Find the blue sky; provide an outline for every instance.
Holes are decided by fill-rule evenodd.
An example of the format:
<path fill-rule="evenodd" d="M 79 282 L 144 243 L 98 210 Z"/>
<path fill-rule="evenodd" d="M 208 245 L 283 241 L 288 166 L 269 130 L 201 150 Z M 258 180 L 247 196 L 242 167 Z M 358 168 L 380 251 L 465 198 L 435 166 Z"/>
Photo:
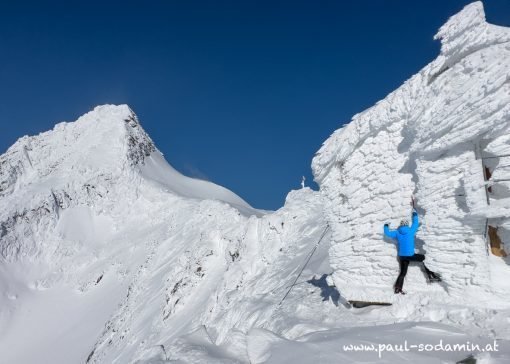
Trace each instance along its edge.
<path fill-rule="evenodd" d="M 71 121 L 100 103 L 129 104 L 139 116 L 143 126 L 172 165 L 185 174 L 210 180 L 231 189 L 257 208 L 275 209 L 283 205 L 286 194 L 299 186 L 302 174 L 312 181 L 310 164 L 314 154 L 329 135 L 354 115 L 381 99 L 437 56 L 440 44 L 432 39 L 438 28 L 470 1 L 453 0 L 409 1 L 400 0 L 332 1 L 89 1 L 1 2 L 0 12 L 0 154 L 19 137 L 51 129 L 58 121 Z M 488 22 L 510 26 L 510 0 L 486 0 L 485 5 Z"/>

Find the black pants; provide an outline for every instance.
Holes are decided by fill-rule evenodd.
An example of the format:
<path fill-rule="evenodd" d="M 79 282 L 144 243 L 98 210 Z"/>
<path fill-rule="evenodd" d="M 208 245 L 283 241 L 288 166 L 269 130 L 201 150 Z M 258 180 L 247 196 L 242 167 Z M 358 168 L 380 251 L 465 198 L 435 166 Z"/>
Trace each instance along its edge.
<path fill-rule="evenodd" d="M 395 285 L 395 289 L 401 290 L 403 287 L 404 279 L 407 273 L 408 267 L 410 262 L 422 262 L 423 267 L 425 272 L 429 278 L 435 274 L 427 268 L 423 262 L 425 259 L 425 255 L 421 254 L 415 254 L 412 256 L 398 256 L 400 267 L 400 273 L 396 281 Z"/>

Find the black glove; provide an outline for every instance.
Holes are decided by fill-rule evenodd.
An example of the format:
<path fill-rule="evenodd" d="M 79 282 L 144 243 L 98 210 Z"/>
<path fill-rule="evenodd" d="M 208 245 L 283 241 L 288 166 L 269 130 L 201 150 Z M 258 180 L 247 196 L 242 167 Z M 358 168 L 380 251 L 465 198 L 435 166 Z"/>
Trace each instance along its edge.
<path fill-rule="evenodd" d="M 415 211 L 413 211 L 412 214 L 412 216 L 416 216 L 419 214 Z"/>
<path fill-rule="evenodd" d="M 384 226 L 389 226 L 389 224 L 387 223 L 385 223 Z"/>

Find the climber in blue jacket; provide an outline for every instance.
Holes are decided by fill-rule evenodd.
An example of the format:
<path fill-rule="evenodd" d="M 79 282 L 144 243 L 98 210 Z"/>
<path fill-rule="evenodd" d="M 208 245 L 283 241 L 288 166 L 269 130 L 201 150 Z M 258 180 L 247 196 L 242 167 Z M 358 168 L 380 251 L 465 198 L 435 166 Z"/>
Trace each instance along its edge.
<path fill-rule="evenodd" d="M 394 286 L 394 292 L 396 293 L 406 294 L 402 289 L 404 280 L 410 261 L 422 262 L 425 273 L 429 282 L 437 282 L 441 281 L 440 276 L 436 273 L 429 270 L 423 262 L 425 259 L 425 255 L 421 254 L 415 254 L 415 238 L 419 225 L 418 213 L 413 209 L 412 218 L 412 224 L 409 228 L 408 220 L 402 220 L 398 229 L 396 230 L 390 230 L 388 222 L 384 226 L 384 234 L 391 238 L 396 238 L 398 243 L 398 256 L 400 267 L 400 273 Z"/>

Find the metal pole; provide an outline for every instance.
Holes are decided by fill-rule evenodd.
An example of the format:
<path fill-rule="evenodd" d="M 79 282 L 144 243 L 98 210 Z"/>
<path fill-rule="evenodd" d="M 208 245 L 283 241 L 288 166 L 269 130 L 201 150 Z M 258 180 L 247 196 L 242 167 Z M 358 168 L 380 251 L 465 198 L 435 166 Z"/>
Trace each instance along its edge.
<path fill-rule="evenodd" d="M 496 183 L 499 182 L 506 182 L 510 181 L 510 179 L 492 179 L 488 181 Z"/>
<path fill-rule="evenodd" d="M 486 255 L 489 256 L 489 250 L 490 240 L 488 236 L 489 221 L 488 217 L 486 220 L 484 232 L 484 236 L 486 247 Z"/>
<path fill-rule="evenodd" d="M 483 160 L 484 158 L 480 158 L 482 169 L 484 180 L 485 181 L 484 188 L 485 188 L 487 204 L 490 205 L 490 200 L 488 188 L 487 183 L 487 177 L 484 162 L 483 164 Z M 479 143 L 476 143 L 475 150 L 475 158 L 478 159 L 477 157 L 479 156 L 481 157 L 481 151 Z"/>
<path fill-rule="evenodd" d="M 506 157 L 510 157 L 510 154 L 505 154 L 507 155 L 491 156 L 481 157 L 482 160 L 486 159 L 501 158 Z"/>

